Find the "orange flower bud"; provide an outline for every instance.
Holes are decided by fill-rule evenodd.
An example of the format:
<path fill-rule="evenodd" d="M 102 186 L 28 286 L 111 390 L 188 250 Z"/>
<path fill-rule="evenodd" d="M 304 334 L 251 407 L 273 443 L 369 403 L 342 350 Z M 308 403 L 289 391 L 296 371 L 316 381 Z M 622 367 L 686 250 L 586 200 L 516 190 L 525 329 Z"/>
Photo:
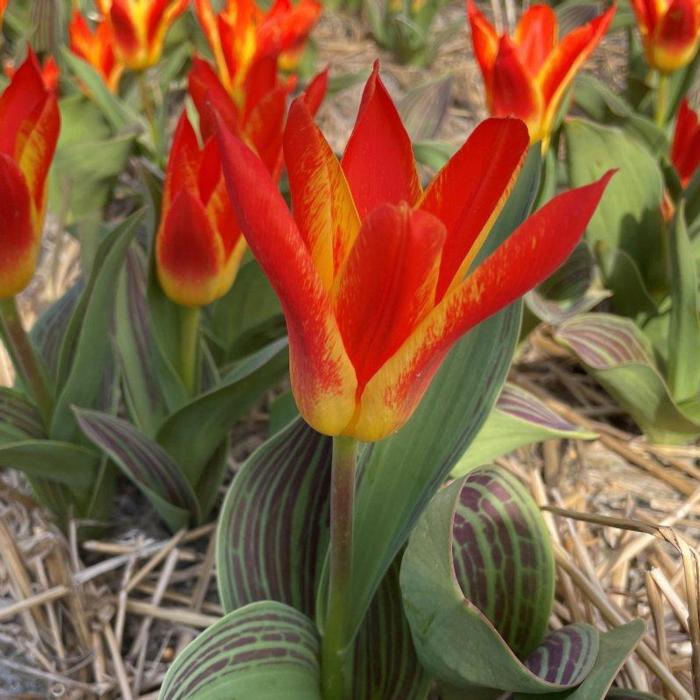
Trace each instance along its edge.
<path fill-rule="evenodd" d="M 554 127 L 554 122 L 567 90 L 575 76 L 603 37 L 615 13 L 615 7 L 563 37 L 558 37 L 558 24 L 555 12 L 548 5 L 534 4 L 524 13 L 512 37 L 498 34 L 493 26 L 477 8 L 474 0 L 467 0 L 467 9 L 471 28 L 474 51 L 483 76 L 489 110 L 494 117 L 512 116 L 522 119 L 528 126 L 531 142 L 547 139 Z"/>
<path fill-rule="evenodd" d="M 187 8 L 189 0 L 98 0 L 97 3 L 103 15 L 107 18 L 112 30 L 116 55 L 126 67 L 138 71 L 146 69 L 154 65 L 160 60 L 167 32 L 171 25 Z"/>
<path fill-rule="evenodd" d="M 158 278 L 165 293 L 173 302 L 190 307 L 204 306 L 226 294 L 235 279 L 245 247 L 245 241 L 236 225 L 222 173 L 221 164 L 215 139 L 210 138 L 200 150 L 197 138 L 187 117 L 183 114 L 176 129 L 166 172 L 160 225 L 156 237 L 156 258 Z"/>
<path fill-rule="evenodd" d="M 30 50 L 26 60 L 13 76 L 9 85 L 0 97 L 0 222 L 0 299 L 12 297 L 24 289 L 33 276 L 39 251 L 45 211 L 48 172 L 54 153 L 60 127 L 60 117 L 55 92 L 46 86 L 41 69 L 34 53 Z"/>
<path fill-rule="evenodd" d="M 700 44 L 700 3 L 696 0 L 631 0 L 636 17 L 647 60 L 650 66 L 664 73 L 669 73 L 684 67 L 692 61 Z"/>
<path fill-rule="evenodd" d="M 103 79 L 108 88 L 111 92 L 116 93 L 124 67 L 122 63 L 115 56 L 113 32 L 110 25 L 106 20 L 102 20 L 92 32 L 84 17 L 76 10 L 73 15 L 68 28 L 69 34 L 69 49 L 76 55 L 91 65 Z"/>

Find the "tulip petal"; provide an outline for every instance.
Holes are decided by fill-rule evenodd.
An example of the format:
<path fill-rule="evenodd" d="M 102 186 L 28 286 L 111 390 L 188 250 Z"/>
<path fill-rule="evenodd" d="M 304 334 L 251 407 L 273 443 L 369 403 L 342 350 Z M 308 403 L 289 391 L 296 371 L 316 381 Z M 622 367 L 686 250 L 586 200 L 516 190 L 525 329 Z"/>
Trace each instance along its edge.
<path fill-rule="evenodd" d="M 397 110 L 379 76 L 379 65 L 375 62 L 372 73 L 365 86 L 356 122 L 346 148 L 342 163 L 360 217 L 364 218 L 371 210 L 384 203 L 416 202 L 422 191 L 417 172 L 410 139 L 402 123 Z"/>
<path fill-rule="evenodd" d="M 491 85 L 492 73 L 498 51 L 499 37 L 493 25 L 489 23 L 480 11 L 473 0 L 467 0 L 467 12 L 471 28 L 471 34 L 474 52 L 478 62 L 484 79 L 488 98 L 491 103 Z"/>
<path fill-rule="evenodd" d="M 162 211 L 167 211 L 177 194 L 182 191 L 196 192 L 198 187 L 199 171 L 201 156 L 196 134 L 185 113 L 183 113 L 178 122 L 171 147 L 167 166 L 163 191 Z"/>
<path fill-rule="evenodd" d="M 375 373 L 396 351 L 420 322 L 434 306 L 435 292 L 440 266 L 440 258 L 446 234 L 444 226 L 437 218 L 419 210 L 411 210 L 405 202 L 399 205 L 380 205 L 366 219 L 341 274 L 336 305 L 336 315 L 345 346 L 356 372 L 359 392 Z"/>
<path fill-rule="evenodd" d="M 359 419 L 353 427 L 353 434 L 364 440 L 374 440 L 400 428 L 408 419 L 422 397 L 445 355 L 456 340 L 471 328 L 508 305 L 545 279 L 564 262 L 580 239 L 595 209 L 612 174 L 608 173 L 596 183 L 560 194 L 530 217 L 461 285 L 453 290 L 423 321 L 398 351 L 368 382 L 360 399 Z"/>
<path fill-rule="evenodd" d="M 322 103 L 326 95 L 328 85 L 329 69 L 325 68 L 324 70 L 315 75 L 309 83 L 304 91 L 304 96 L 306 104 L 312 115 L 315 115 Z"/>
<path fill-rule="evenodd" d="M 680 107 L 677 119 L 671 153 L 671 160 L 677 172 L 683 186 L 686 187 L 700 163 L 700 126 L 698 115 L 690 108 L 687 98 L 684 98 Z"/>
<path fill-rule="evenodd" d="M 314 122 L 308 107 L 303 99 L 296 99 L 290 109 L 284 137 L 284 149 L 292 198 L 294 217 L 324 287 L 327 291 L 331 290 L 338 271 L 347 257 L 360 229 L 360 221 L 340 164 L 320 131 Z"/>
<path fill-rule="evenodd" d="M 0 153 L 4 153 L 14 158 L 18 158 L 21 151 L 28 126 L 41 114 L 42 106 L 47 99 L 48 95 L 43 79 L 41 69 L 34 53 L 30 51 L 28 57 L 14 74 L 10 83 L 0 97 Z"/>
<path fill-rule="evenodd" d="M 263 163 L 219 121 L 217 131 L 224 173 L 237 221 L 253 253 L 267 275 L 280 300 L 286 317 L 290 346 L 290 372 L 293 390 L 301 413 L 314 428 L 329 435 L 339 434 L 355 412 L 356 375 L 345 351 L 329 298 L 315 269 L 311 257 L 282 197 Z"/>
<path fill-rule="evenodd" d="M 663 14 L 663 0 L 630 0 L 632 6 L 634 11 L 641 34 L 644 36 L 651 34 L 658 21 L 659 17 Z"/>
<path fill-rule="evenodd" d="M 565 92 L 578 72 L 596 47 L 606 32 L 616 12 L 616 6 L 613 5 L 604 13 L 585 25 L 576 29 L 567 35 L 557 46 L 547 59 L 537 79 L 546 109 L 545 115 L 542 126 L 542 135 L 548 134 L 552 126 Z"/>
<path fill-rule="evenodd" d="M 697 0 L 671 0 L 667 10 L 661 18 L 654 31 L 651 41 L 654 58 L 654 64 L 658 69 L 669 72 L 687 65 L 692 59 L 697 51 L 700 40 L 700 9 Z"/>
<path fill-rule="evenodd" d="M 156 256 L 159 281 L 169 298 L 179 304 L 192 307 L 203 306 L 215 300 L 219 284 L 219 277 L 224 264 L 224 254 L 219 237 L 214 230 L 202 204 L 190 191 L 182 190 L 177 193 L 164 214 L 156 239 Z"/>
<path fill-rule="evenodd" d="M 534 84 L 534 78 L 529 73 L 521 60 L 516 46 L 508 36 L 504 35 L 500 41 L 492 76 L 492 99 L 491 112 L 493 116 L 503 117 L 514 116 L 526 122 L 530 130 L 531 140 L 535 138 L 534 133 L 542 111 L 542 99 Z"/>
<path fill-rule="evenodd" d="M 450 287 L 460 282 L 486 239 L 512 188 L 528 148 L 529 140 L 527 128 L 520 120 L 491 118 L 479 124 L 464 144 L 438 174 L 426 191 L 420 205 L 421 209 L 434 215 L 444 223 L 447 233 L 436 295 L 438 302 Z"/>
<path fill-rule="evenodd" d="M 537 4 L 529 7 L 527 11 L 521 17 L 514 34 L 514 40 L 518 47 L 520 57 L 531 75 L 536 75 L 550 53 L 554 48 L 557 38 L 557 15 L 549 5 Z"/>
<path fill-rule="evenodd" d="M 269 12 L 260 26 L 258 32 L 258 55 L 268 55 L 273 54 L 277 56 L 280 52 L 297 47 L 306 39 L 320 15 L 322 9 L 320 4 L 314 0 L 301 0 L 294 5 L 288 0 L 275 0 Z"/>
<path fill-rule="evenodd" d="M 0 152 L 0 248 L 3 252 L 0 256 L 0 299 L 8 298 L 22 291 L 30 281 L 34 272 L 39 247 L 40 233 L 40 226 L 35 226 L 32 217 L 29 191 L 24 178 L 16 163 L 6 154 Z"/>
<path fill-rule="evenodd" d="M 203 139 L 207 139 L 216 134 L 216 126 L 213 117 L 214 112 L 207 106 L 210 105 L 233 133 L 239 133 L 240 127 L 240 116 L 238 108 L 231 98 L 210 64 L 196 55 L 192 60 L 192 66 L 188 79 L 188 91 L 194 103 L 200 118 L 200 131 Z"/>

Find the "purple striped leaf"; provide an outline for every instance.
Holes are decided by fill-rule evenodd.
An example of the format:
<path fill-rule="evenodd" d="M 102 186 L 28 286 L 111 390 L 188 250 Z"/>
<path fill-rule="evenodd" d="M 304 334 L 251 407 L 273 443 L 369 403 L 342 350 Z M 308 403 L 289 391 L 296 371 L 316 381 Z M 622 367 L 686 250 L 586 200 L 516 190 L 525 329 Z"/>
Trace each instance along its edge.
<path fill-rule="evenodd" d="M 319 642 L 315 627 L 309 618 L 291 607 L 273 601 L 263 601 L 246 606 L 228 614 L 205 631 L 184 649 L 169 669 L 158 696 L 159 700 L 220 700 L 224 698 L 252 700 L 271 700 L 278 697 L 287 700 L 320 700 Z"/>
<path fill-rule="evenodd" d="M 493 468 L 483 468 L 445 488 L 431 502 L 412 533 L 401 567 L 401 584 L 406 610 L 419 658 L 430 674 L 454 690 L 453 696 L 480 688 L 535 695 L 565 691 L 580 683 L 593 666 L 598 654 L 598 634 L 593 627 L 580 624 L 545 637 L 554 594 L 554 562 L 546 528 L 538 509 L 522 485 L 510 473 Z"/>
<path fill-rule="evenodd" d="M 700 412 L 697 405 L 686 404 L 679 406 L 673 399 L 668 387 L 655 362 L 650 343 L 639 328 L 631 320 L 608 314 L 597 313 L 581 315 L 566 322 L 560 326 L 555 335 L 556 340 L 573 351 L 586 369 L 629 414 L 652 441 L 663 443 L 684 443 L 700 434 Z"/>
<path fill-rule="evenodd" d="M 237 474 L 227 495 L 220 515 L 217 539 L 217 569 L 219 594 L 226 610 L 232 611 L 252 602 L 270 599 L 291 605 L 312 618 L 316 613 L 317 591 L 328 540 L 331 439 L 314 431 L 300 419 L 296 419 L 257 450 Z M 426 677 L 416 657 L 398 589 L 398 574 L 395 566 L 387 575 L 373 601 L 355 642 L 354 673 L 356 679 L 354 700 L 424 700 Z"/>
<path fill-rule="evenodd" d="M 200 507 L 192 488 L 183 475 L 179 466 L 162 447 L 142 433 L 130 423 L 106 413 L 74 408 L 77 421 L 84 434 L 95 446 L 104 451 L 136 486 L 144 492 L 160 515 L 172 530 L 178 529 L 192 520 L 197 523 L 200 519 Z"/>
<path fill-rule="evenodd" d="M 7 442 L 35 438 L 46 438 L 46 432 L 43 422 L 36 406 L 18 391 L 5 387 L 0 387 L 0 444 Z"/>
<path fill-rule="evenodd" d="M 555 438 L 595 439 L 596 433 L 583 431 L 557 414 L 533 394 L 513 384 L 507 383 L 503 388 L 494 408 L 477 436 L 451 472 L 453 477 L 463 476 L 478 466 L 490 463 L 494 459 L 519 447 Z"/>

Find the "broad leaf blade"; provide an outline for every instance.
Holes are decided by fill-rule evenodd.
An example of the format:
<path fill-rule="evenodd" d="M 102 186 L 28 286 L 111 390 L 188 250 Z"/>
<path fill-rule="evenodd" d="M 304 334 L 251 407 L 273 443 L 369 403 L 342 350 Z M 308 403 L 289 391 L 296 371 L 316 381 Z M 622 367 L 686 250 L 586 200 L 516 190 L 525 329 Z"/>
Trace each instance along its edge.
<path fill-rule="evenodd" d="M 313 623 L 297 610 L 276 602 L 266 601 L 252 604 L 228 614 L 205 631 L 181 652 L 166 674 L 158 700 L 220 700 L 224 698 L 252 700 L 320 700 L 319 642 Z"/>
<path fill-rule="evenodd" d="M 59 384 L 61 391 L 57 399 L 52 418 L 50 433 L 52 438 L 73 441 L 79 434 L 72 412 L 73 405 L 89 408 L 99 407 L 98 402 L 103 392 L 105 380 L 112 376 L 114 363 L 110 334 L 116 289 L 126 249 L 134 236 L 141 217 L 140 213 L 136 213 L 112 231 L 100 245 L 89 280 L 75 309 L 64 338 L 59 365 Z"/>
<path fill-rule="evenodd" d="M 201 478 L 203 469 L 237 420 L 244 416 L 265 390 L 283 377 L 288 368 L 287 337 L 274 342 L 243 361 L 223 378 L 221 384 L 191 401 L 169 416 L 157 431 L 157 441 L 181 465 L 190 483 L 197 484 Z"/>
<path fill-rule="evenodd" d="M 5 387 L 0 387 L 0 444 L 7 442 L 12 442 L 29 438 L 44 438 L 46 434 L 41 416 L 36 407 L 26 396 L 16 390 Z"/>
<path fill-rule="evenodd" d="M 580 644 L 556 645 L 557 636 L 550 638 L 551 645 L 532 657 L 532 665 L 546 676 L 567 681 L 561 684 L 542 679 L 515 655 L 515 650 L 524 658 L 541 644 L 553 600 L 554 564 L 546 528 L 536 505 L 521 485 L 507 473 L 493 468 L 476 471 L 439 492 L 422 516 L 412 534 L 401 567 L 401 584 L 405 606 L 420 660 L 437 679 L 457 691 L 472 692 L 480 688 L 544 695 L 578 684 L 595 659 L 598 651 L 596 629 L 586 625 L 575 626 L 568 634 Z"/>
<path fill-rule="evenodd" d="M 576 425 L 570 423 L 557 414 L 534 395 L 515 385 L 507 383 L 504 387 L 495 406 L 473 442 L 451 471 L 453 477 L 463 476 L 476 467 L 490 462 L 494 459 L 522 446 L 555 438 L 594 439 L 597 434 L 580 430 Z"/>
<path fill-rule="evenodd" d="M 588 372 L 627 410 L 638 425 L 653 441 L 674 443 L 688 441 L 700 433 L 700 423 L 685 412 L 673 401 L 668 388 L 653 359 L 649 342 L 633 322 L 604 313 L 581 315 L 562 324 L 555 335 L 557 340 L 574 351 Z"/>
<path fill-rule="evenodd" d="M 135 484 L 144 491 L 160 514 L 173 530 L 185 525 L 190 515 L 196 522 L 199 518 L 199 506 L 192 488 L 183 475 L 178 465 L 163 448 L 129 423 L 117 417 L 95 411 L 74 409 L 80 427 L 87 438 L 106 453 Z M 166 504 L 165 510 L 160 506 Z"/>

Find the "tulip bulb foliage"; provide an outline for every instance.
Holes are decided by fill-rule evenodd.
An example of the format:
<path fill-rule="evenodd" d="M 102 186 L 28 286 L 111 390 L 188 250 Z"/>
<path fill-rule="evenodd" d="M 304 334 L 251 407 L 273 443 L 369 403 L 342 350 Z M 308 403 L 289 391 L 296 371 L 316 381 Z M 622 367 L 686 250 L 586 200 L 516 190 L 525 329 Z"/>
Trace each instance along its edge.
<path fill-rule="evenodd" d="M 368 441 L 379 440 L 399 429 L 409 419 L 446 354 L 460 336 L 531 289 L 561 264 L 579 240 L 610 177 L 560 195 L 524 222 L 499 249 L 476 268 L 472 266 L 514 183 L 530 142 L 526 126 L 518 119 L 490 119 L 482 123 L 424 191 L 415 166 L 410 140 L 375 67 L 365 87 L 358 118 L 341 162 L 335 157 L 302 99 L 293 102 L 284 135 L 284 149 L 293 205 L 291 213 L 261 161 L 220 122 L 219 132 L 223 169 L 239 225 L 281 300 L 288 325 L 292 388 L 302 416 L 317 430 L 330 435 L 345 435 Z"/>
<path fill-rule="evenodd" d="M 605 34 L 615 13 L 614 6 L 592 21 L 574 30 L 565 36 L 559 36 L 556 12 L 546 4 L 532 4 L 522 16 L 513 35 L 500 34 L 478 9 L 474 0 L 468 0 L 467 9 L 474 51 L 482 73 L 489 111 L 494 116 L 512 116 L 522 119 L 528 125 L 531 141 L 547 140 L 555 126 L 555 120 L 570 84 Z"/>

